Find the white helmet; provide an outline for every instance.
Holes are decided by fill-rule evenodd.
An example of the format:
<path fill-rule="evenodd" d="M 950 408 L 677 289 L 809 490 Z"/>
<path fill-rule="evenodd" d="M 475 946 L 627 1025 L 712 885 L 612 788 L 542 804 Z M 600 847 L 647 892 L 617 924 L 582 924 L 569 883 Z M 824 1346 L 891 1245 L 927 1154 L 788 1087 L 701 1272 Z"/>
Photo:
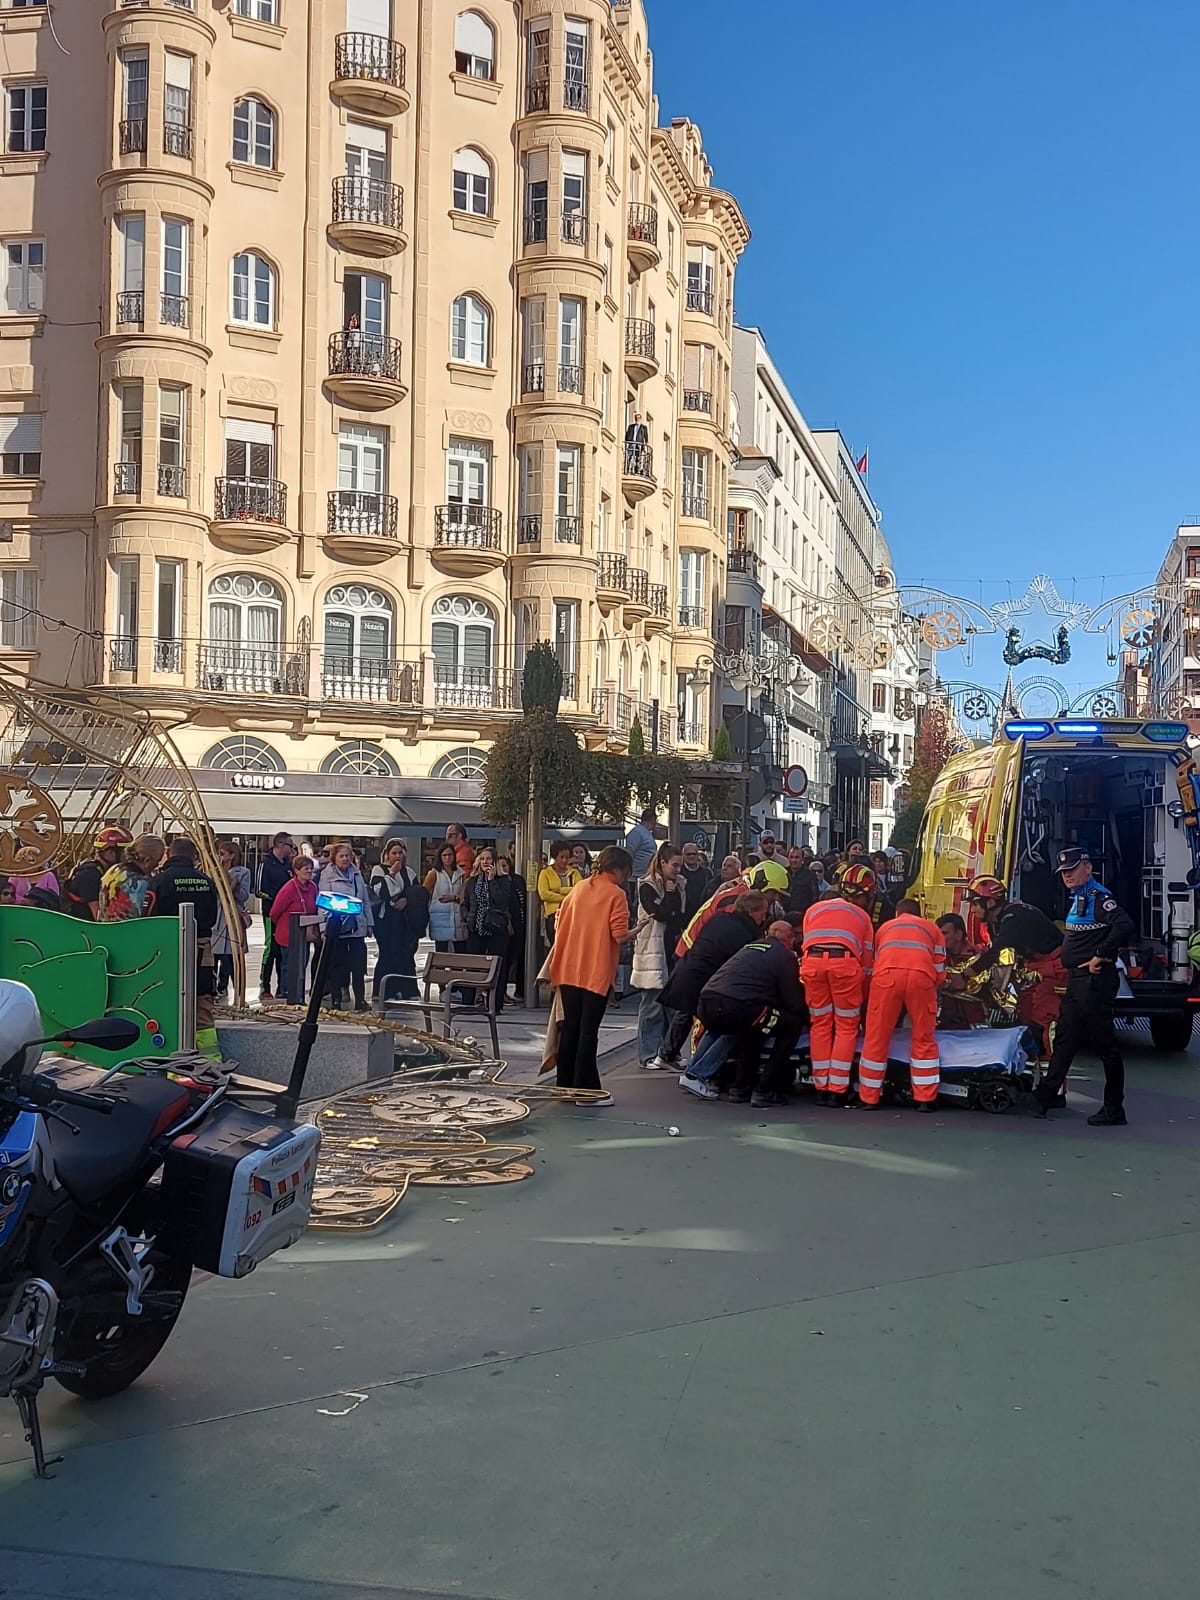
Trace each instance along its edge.
<path fill-rule="evenodd" d="M 43 1027 L 38 1005 L 32 990 L 21 982 L 0 979 L 0 1072 L 24 1052 L 24 1059 L 13 1066 L 8 1075 L 15 1076 L 32 1070 L 41 1060 Z"/>

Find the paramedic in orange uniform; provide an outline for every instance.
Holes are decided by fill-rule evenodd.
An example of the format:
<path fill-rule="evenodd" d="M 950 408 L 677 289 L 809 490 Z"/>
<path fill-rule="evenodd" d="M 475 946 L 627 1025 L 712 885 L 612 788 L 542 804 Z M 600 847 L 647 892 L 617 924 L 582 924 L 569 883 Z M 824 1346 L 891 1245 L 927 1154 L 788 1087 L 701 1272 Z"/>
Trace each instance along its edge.
<path fill-rule="evenodd" d="M 942 933 L 935 924 L 922 917 L 917 902 L 907 899 L 900 901 L 895 918 L 879 930 L 864 1044 L 859 1066 L 859 1095 L 864 1108 L 878 1106 L 887 1068 L 890 1043 L 902 1010 L 907 1011 L 912 1032 L 910 1073 L 913 1092 L 919 1111 L 934 1110 L 940 1078 L 939 1050 L 935 1034 L 939 988 L 945 977 L 945 949 Z"/>
<path fill-rule="evenodd" d="M 874 934 L 867 908 L 876 895 L 875 876 L 869 868 L 853 863 L 844 869 L 838 887 L 841 897 L 819 900 L 804 915 L 800 970 L 811 1019 L 810 1047 L 817 1104 L 845 1106 L 857 1040 L 859 1021 L 874 956 Z"/>

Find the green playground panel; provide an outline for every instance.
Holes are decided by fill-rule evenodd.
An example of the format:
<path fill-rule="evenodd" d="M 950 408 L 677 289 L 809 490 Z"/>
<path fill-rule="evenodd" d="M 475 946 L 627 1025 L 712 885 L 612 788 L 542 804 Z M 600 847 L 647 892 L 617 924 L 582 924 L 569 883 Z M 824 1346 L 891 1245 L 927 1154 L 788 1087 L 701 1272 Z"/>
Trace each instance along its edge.
<path fill-rule="evenodd" d="M 134 1021 L 141 1031 L 141 1041 L 122 1053 L 75 1047 L 74 1056 L 108 1067 L 131 1058 L 168 1055 L 192 1044 L 180 1041 L 180 966 L 181 925 L 177 919 L 165 917 L 97 924 L 45 909 L 11 905 L 0 907 L 0 977 L 25 983 L 35 994 L 48 1036 L 101 1016 L 122 1016 Z"/>

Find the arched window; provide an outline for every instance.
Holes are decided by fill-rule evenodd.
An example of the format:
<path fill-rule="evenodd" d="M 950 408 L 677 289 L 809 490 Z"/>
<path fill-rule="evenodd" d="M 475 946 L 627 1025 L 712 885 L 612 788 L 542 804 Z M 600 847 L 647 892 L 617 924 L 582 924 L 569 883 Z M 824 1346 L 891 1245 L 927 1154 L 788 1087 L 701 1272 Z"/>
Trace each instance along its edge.
<path fill-rule="evenodd" d="M 333 698 L 363 700 L 387 700 L 393 675 L 394 614 L 392 601 L 382 592 L 362 584 L 340 584 L 328 589 L 324 600 L 322 678 L 324 695 Z"/>
<path fill-rule="evenodd" d="M 282 773 L 287 769 L 281 756 L 266 742 L 254 736 L 242 734 L 227 737 L 209 748 L 199 762 L 201 769 L 266 773 Z"/>
<path fill-rule="evenodd" d="M 489 365 L 491 311 L 480 298 L 472 294 L 465 294 L 454 300 L 451 310 L 451 355 L 454 360 L 480 366 Z"/>
<path fill-rule="evenodd" d="M 435 763 L 430 773 L 431 778 L 481 781 L 486 771 L 486 756 L 476 748 L 464 747 L 450 751 Z"/>
<path fill-rule="evenodd" d="M 336 747 L 321 763 L 320 772 L 327 775 L 347 775 L 377 777 L 399 777 L 399 768 L 382 747 L 372 741 L 362 740 L 346 741 Z"/>
<path fill-rule="evenodd" d="M 466 595 L 440 597 L 433 606 L 432 638 L 435 684 L 439 703 L 449 705 L 489 705 L 495 674 L 495 614 L 485 602 Z"/>
<path fill-rule="evenodd" d="M 476 11 L 467 11 L 458 15 L 455 30 L 455 54 L 457 71 L 474 77 L 491 80 L 495 75 L 495 37 L 492 26 Z"/>
<path fill-rule="evenodd" d="M 245 96 L 235 101 L 233 119 L 233 160 L 238 163 L 269 169 L 276 168 L 276 115 L 266 102 L 254 96 Z"/>
<path fill-rule="evenodd" d="M 482 216 L 491 216 L 493 175 L 491 164 L 477 149 L 465 147 L 456 152 L 453 159 L 453 206 L 455 210 Z"/>
<path fill-rule="evenodd" d="M 252 251 L 246 251 L 235 256 L 232 261 L 230 316 L 230 322 L 274 330 L 276 319 L 276 275 L 272 264 L 264 257 Z"/>
<path fill-rule="evenodd" d="M 221 693 L 290 693 L 284 684 L 288 674 L 282 648 L 283 596 L 277 585 L 268 579 L 249 573 L 233 573 L 216 576 L 208 586 L 208 619 L 206 640 L 201 648 L 202 687 Z"/>

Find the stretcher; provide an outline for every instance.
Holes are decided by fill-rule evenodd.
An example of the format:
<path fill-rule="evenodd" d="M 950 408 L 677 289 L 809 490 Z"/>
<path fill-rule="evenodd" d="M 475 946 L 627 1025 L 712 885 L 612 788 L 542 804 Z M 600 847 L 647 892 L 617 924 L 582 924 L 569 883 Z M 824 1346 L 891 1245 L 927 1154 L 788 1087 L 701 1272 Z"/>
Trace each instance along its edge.
<path fill-rule="evenodd" d="M 1006 1028 L 980 1028 L 963 1031 L 939 1030 L 935 1033 L 941 1060 L 939 1097 L 995 1114 L 1004 1113 L 1020 1103 L 1022 1095 L 1033 1091 L 1041 1072 L 1036 1059 L 1038 1043 L 1030 1029 L 1022 1026 Z M 885 1094 L 906 1104 L 912 1101 L 909 1067 L 911 1058 L 911 1032 L 901 1028 L 894 1033 L 889 1049 Z M 808 1035 L 803 1035 L 796 1045 L 800 1084 L 812 1088 Z M 861 1052 L 861 1034 L 857 1046 Z"/>

